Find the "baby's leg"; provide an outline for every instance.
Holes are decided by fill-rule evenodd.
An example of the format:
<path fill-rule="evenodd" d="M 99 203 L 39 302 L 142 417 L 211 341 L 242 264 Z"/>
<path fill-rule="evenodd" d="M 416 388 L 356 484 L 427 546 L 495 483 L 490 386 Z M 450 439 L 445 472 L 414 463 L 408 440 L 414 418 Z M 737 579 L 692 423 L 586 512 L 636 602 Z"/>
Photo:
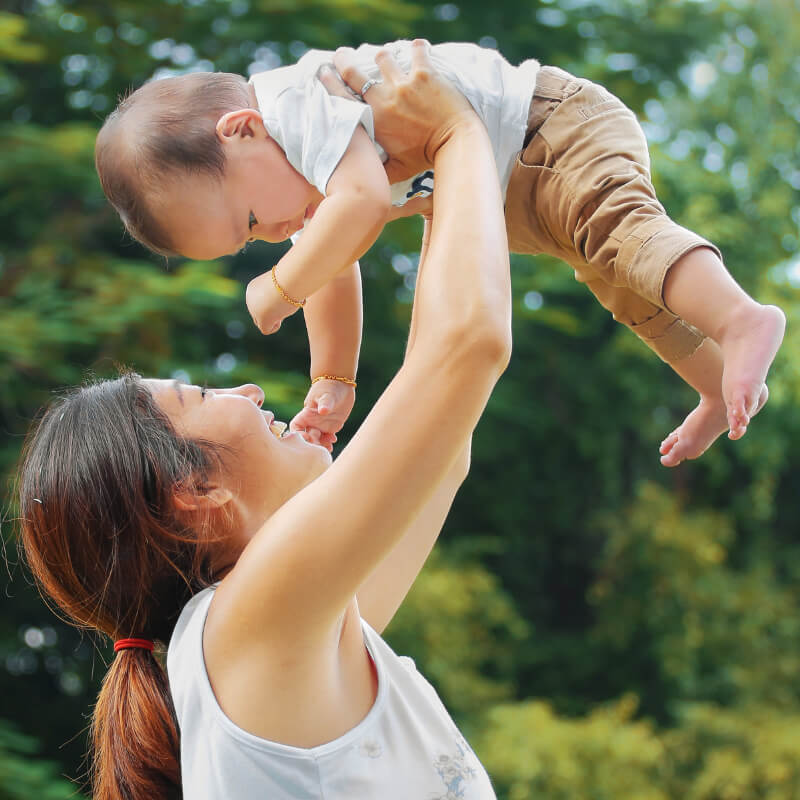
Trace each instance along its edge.
<path fill-rule="evenodd" d="M 743 291 L 731 276 L 715 253 L 710 248 L 696 248 L 678 259 L 668 271 L 664 284 L 664 303 L 675 313 L 701 330 L 719 345 L 724 363 L 722 378 L 722 392 L 731 439 L 737 439 L 744 435 L 750 419 L 760 407 L 767 373 L 783 338 L 785 317 L 778 307 L 759 304 Z"/>
<path fill-rule="evenodd" d="M 505 202 L 510 248 L 518 253 L 545 252 L 565 260 L 574 268 L 576 279 L 586 284 L 617 320 L 627 325 L 700 394 L 700 404 L 661 446 L 668 465 L 700 455 L 726 428 L 731 417 L 731 438 L 742 436 L 741 416 L 734 413 L 737 402 L 750 416 L 767 398 L 763 380 L 782 336 L 783 317 L 777 309 L 760 307 L 740 290 L 723 266 L 710 243 L 671 221 L 656 197 L 650 178 L 648 144 L 633 114 L 604 88 L 543 67 L 531 110 L 531 125 L 526 147 L 514 167 Z M 715 309 L 710 318 L 729 321 L 728 329 L 708 325 L 710 316 L 699 312 L 705 304 Z M 721 350 L 709 343 L 698 350 L 704 334 L 720 337 Z M 727 298 L 723 317 L 717 307 L 721 297 Z M 709 272 L 707 260 L 715 261 L 717 272 Z M 705 271 L 707 287 L 696 275 Z M 744 298 L 750 302 L 744 306 L 733 301 Z"/>
<path fill-rule="evenodd" d="M 697 330 L 670 312 L 654 305 L 626 287 L 613 287 L 601 280 L 587 281 L 588 287 L 604 307 L 611 311 L 615 319 L 626 325 L 700 395 L 700 402 L 683 423 L 663 441 L 660 449 L 662 465 L 675 466 L 684 460 L 698 458 L 728 428 L 726 409 L 721 390 L 723 371 L 722 351 L 713 340 L 706 338 Z"/>

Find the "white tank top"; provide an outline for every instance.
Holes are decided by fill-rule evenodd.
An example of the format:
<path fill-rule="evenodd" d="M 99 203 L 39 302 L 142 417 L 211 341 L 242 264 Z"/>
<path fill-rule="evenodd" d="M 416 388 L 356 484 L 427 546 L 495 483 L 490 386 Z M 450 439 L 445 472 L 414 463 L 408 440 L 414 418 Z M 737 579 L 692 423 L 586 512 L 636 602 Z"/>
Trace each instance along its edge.
<path fill-rule="evenodd" d="M 180 729 L 180 749 L 183 795 L 188 800 L 379 800 L 496 800 L 488 775 L 450 717 L 431 685 L 423 678 L 410 658 L 397 656 L 381 637 L 362 619 L 365 644 L 377 670 L 378 688 L 376 701 L 362 722 L 335 740 L 312 748 L 298 748 L 259 738 L 234 724 L 220 708 L 207 677 L 202 648 L 203 629 L 215 585 L 196 594 L 182 611 L 168 647 L 167 661 L 169 681 Z"/>

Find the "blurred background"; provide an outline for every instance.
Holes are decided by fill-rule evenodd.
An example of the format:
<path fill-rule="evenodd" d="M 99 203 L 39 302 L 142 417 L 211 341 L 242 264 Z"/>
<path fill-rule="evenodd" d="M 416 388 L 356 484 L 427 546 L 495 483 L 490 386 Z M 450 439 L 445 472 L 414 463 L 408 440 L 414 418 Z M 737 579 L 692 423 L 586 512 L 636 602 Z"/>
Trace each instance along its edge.
<path fill-rule="evenodd" d="M 392 0 L 3 0 L 0 15 L 0 466 L 4 479 L 2 539 L 6 558 L 0 624 L 0 798 L 67 798 L 82 790 L 87 721 L 110 655 L 109 643 L 67 627 L 41 601 L 16 552 L 14 470 L 25 431 L 39 408 L 62 387 L 130 365 L 143 374 L 219 385 L 258 382 L 279 419 L 291 419 L 308 387 L 308 352 L 301 315 L 292 316 L 277 335 L 264 339 L 251 324 L 244 305 L 244 284 L 277 261 L 284 247 L 258 243 L 239 256 L 210 263 L 153 258 L 128 237 L 101 192 L 92 164 L 95 133 L 120 94 L 152 77 L 194 70 L 263 71 L 296 59 L 307 49 L 412 37 L 472 41 L 501 51 L 513 64 L 530 56 L 606 84 L 637 112 L 651 143 L 655 186 L 672 217 L 718 243 L 734 276 L 756 299 L 781 305 L 788 316 L 788 336 L 770 375 L 770 402 L 739 443 L 722 439 L 700 460 L 669 471 L 658 464 L 658 444 L 697 402 L 690 390 L 628 331 L 615 323 L 562 264 L 546 258 L 513 257 L 515 310 L 513 359 L 476 434 L 472 468 L 435 553 L 387 635 L 395 649 L 412 655 L 439 690 L 492 776 L 501 800 L 740 800 L 800 798 L 800 485 L 800 324 L 800 0 L 498 0 L 434 4 Z M 354 431 L 401 362 L 414 287 L 421 223 L 405 220 L 392 224 L 364 259 L 365 321 L 357 407 L 339 442 Z"/>

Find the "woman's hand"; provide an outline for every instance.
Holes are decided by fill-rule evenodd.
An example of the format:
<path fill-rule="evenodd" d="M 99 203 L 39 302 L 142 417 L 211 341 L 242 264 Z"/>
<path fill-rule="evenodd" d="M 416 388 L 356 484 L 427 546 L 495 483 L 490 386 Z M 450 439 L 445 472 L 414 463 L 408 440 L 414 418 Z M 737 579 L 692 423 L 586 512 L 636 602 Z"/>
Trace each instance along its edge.
<path fill-rule="evenodd" d="M 387 49 L 382 49 L 375 58 L 381 73 L 382 83 L 373 84 L 362 99 L 373 109 L 376 139 L 388 153 L 389 159 L 384 166 L 391 183 L 406 179 L 432 166 L 434 154 L 464 117 L 478 119 L 467 99 L 434 69 L 429 56 L 430 45 L 426 40 L 418 39 L 412 43 L 411 67 L 409 73 L 404 72 Z M 366 82 L 366 77 L 355 65 L 355 52 L 350 48 L 338 48 L 334 60 L 335 66 L 350 88 L 358 92 Z M 320 79 L 329 91 L 340 94 L 343 90 L 333 75 L 322 73 Z"/>

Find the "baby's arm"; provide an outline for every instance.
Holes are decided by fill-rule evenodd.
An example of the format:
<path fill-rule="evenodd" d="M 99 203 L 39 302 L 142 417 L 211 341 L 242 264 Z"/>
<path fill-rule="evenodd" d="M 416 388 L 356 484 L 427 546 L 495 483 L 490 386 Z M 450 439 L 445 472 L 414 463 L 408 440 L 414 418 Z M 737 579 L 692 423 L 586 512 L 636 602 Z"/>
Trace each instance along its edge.
<path fill-rule="evenodd" d="M 256 324 L 263 333 L 271 333 L 278 329 L 282 320 L 297 310 L 299 303 L 319 290 L 332 278 L 360 258 L 376 240 L 386 221 L 391 207 L 389 183 L 381 161 L 366 131 L 358 126 L 348 148 L 327 184 L 326 195 L 296 243 L 273 268 L 273 274 L 267 273 L 256 278 L 248 284 L 246 298 L 248 308 Z M 297 305 L 288 302 L 284 295 L 297 301 Z"/>
<path fill-rule="evenodd" d="M 311 354 L 311 380 L 317 379 L 311 386 L 304 402 L 304 407 L 291 422 L 291 429 L 305 432 L 308 436 L 331 449 L 336 434 L 342 427 L 352 409 L 355 399 L 355 387 L 346 381 L 355 381 L 361 340 L 362 323 L 361 280 L 358 262 L 338 274 L 322 288 L 309 297 L 304 309 Z M 319 379 L 323 375 L 332 375 L 346 380 Z"/>

